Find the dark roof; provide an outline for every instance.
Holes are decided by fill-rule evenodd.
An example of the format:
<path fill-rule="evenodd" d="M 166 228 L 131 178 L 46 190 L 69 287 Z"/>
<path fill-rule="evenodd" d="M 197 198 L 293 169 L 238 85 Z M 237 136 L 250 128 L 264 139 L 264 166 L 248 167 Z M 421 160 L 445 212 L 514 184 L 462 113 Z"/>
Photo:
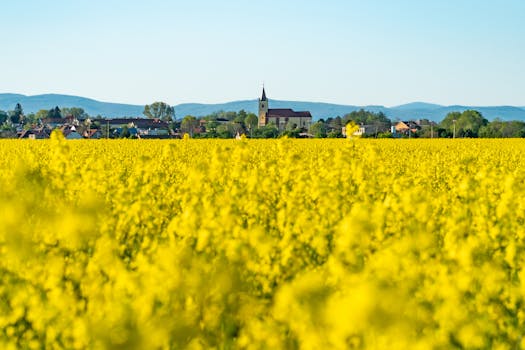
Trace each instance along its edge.
<path fill-rule="evenodd" d="M 267 101 L 267 99 L 264 87 L 263 88 L 261 101 Z"/>
<path fill-rule="evenodd" d="M 116 118 L 113 119 L 100 120 L 101 125 L 108 123 L 111 125 L 124 125 L 132 123 L 139 128 L 167 128 L 169 124 L 165 122 L 158 119 L 134 118 Z"/>
<path fill-rule="evenodd" d="M 140 135 L 140 138 L 143 139 L 172 139 L 176 138 L 175 136 L 171 135 Z"/>
<path fill-rule="evenodd" d="M 419 129 L 421 128 L 420 125 L 419 125 L 414 121 L 402 121 L 402 123 L 403 123 L 408 126 L 408 127 L 413 129 L 415 128 L 419 128 Z"/>
<path fill-rule="evenodd" d="M 42 118 L 42 123 L 50 123 L 59 124 L 63 124 L 67 122 L 67 120 L 63 118 L 44 118 L 43 120 Z"/>
<path fill-rule="evenodd" d="M 312 117 L 311 113 L 306 111 L 296 112 L 291 109 L 269 109 L 267 113 L 267 117 L 281 117 L 279 118 L 293 117 L 312 118 Z"/>

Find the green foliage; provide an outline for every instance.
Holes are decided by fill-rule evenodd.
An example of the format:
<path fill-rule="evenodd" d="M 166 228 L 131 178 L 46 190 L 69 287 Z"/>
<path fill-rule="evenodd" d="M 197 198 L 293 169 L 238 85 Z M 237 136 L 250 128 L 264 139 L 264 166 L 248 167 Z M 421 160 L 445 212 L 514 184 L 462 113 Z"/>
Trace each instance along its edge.
<path fill-rule="evenodd" d="M 212 120 L 217 120 L 222 119 L 226 120 L 233 121 L 238 117 L 238 113 L 241 113 L 242 110 L 238 112 L 230 111 L 221 111 L 215 112 L 204 117 L 203 118 L 203 119 Z"/>
<path fill-rule="evenodd" d="M 341 131 L 344 124 L 343 119 L 340 117 L 338 116 L 334 118 L 328 118 L 326 121 L 326 123 L 330 132 L 336 132 L 342 135 Z"/>
<path fill-rule="evenodd" d="M 353 122 L 357 125 L 364 125 L 373 126 L 375 131 L 373 135 L 371 134 L 366 134 L 362 137 L 377 137 L 379 133 L 384 132 L 388 132 L 392 123 L 390 119 L 382 112 L 377 113 L 360 109 L 360 110 L 351 112 L 343 117 L 342 121 L 344 126 L 350 122 Z"/>
<path fill-rule="evenodd" d="M 325 138 L 327 135 L 327 128 L 324 121 L 323 120 L 319 120 L 319 121 L 315 123 L 310 126 L 310 133 L 314 135 L 314 137 L 319 138 Z"/>
<path fill-rule="evenodd" d="M 208 134 L 212 135 L 215 137 L 216 137 L 217 131 L 218 126 L 220 125 L 217 121 L 213 120 L 207 120 L 205 124 L 205 128 Z"/>
<path fill-rule="evenodd" d="M 233 130 L 232 125 L 231 123 L 226 123 L 218 125 L 217 130 L 217 136 L 220 138 L 225 138 L 223 139 L 229 138 L 233 138 L 235 134 Z"/>
<path fill-rule="evenodd" d="M 195 130 L 199 125 L 199 120 L 195 117 L 189 115 L 184 117 L 181 123 L 181 130 L 182 132 L 190 134 L 190 136 L 193 136 Z"/>
<path fill-rule="evenodd" d="M 158 119 L 169 122 L 172 121 L 175 115 L 174 107 L 171 106 L 163 102 L 155 102 L 150 105 L 145 105 L 143 113 L 147 118 L 154 119 Z"/>
<path fill-rule="evenodd" d="M 248 115 L 246 111 L 242 109 L 242 110 L 238 111 L 236 117 L 232 120 L 235 122 L 242 124 L 244 124 L 245 120 L 247 116 Z"/>
<path fill-rule="evenodd" d="M 49 111 L 45 109 L 42 109 L 35 113 L 35 118 L 38 122 L 39 119 L 41 121 L 47 118 L 48 116 Z"/>
<path fill-rule="evenodd" d="M 12 123 L 17 124 L 21 122 L 24 116 L 23 113 L 23 109 L 20 103 L 17 103 L 14 110 L 9 113 L 9 116 Z"/>
<path fill-rule="evenodd" d="M 393 136 L 391 132 L 380 132 L 382 133 L 378 133 L 377 138 L 393 138 Z"/>
<path fill-rule="evenodd" d="M 343 138 L 343 135 L 341 131 L 330 131 L 328 132 L 326 137 L 329 138 Z"/>
<path fill-rule="evenodd" d="M 33 125 L 37 123 L 38 121 L 38 120 L 35 113 L 31 113 L 29 114 L 24 116 L 24 123 L 26 127 L 27 128 L 28 128 Z"/>
<path fill-rule="evenodd" d="M 0 125 L 5 123 L 8 119 L 9 118 L 8 114 L 4 111 L 1 111 L 0 109 Z"/>
<path fill-rule="evenodd" d="M 258 128 L 254 130 L 253 135 L 254 138 L 277 138 L 279 135 L 279 131 L 276 126 L 272 123 L 269 124 Z"/>
<path fill-rule="evenodd" d="M 60 108 L 57 106 L 48 111 L 48 113 L 47 117 L 50 118 L 54 119 L 58 119 L 63 117 Z"/>
<path fill-rule="evenodd" d="M 248 113 L 244 120 L 244 123 L 248 130 L 251 132 L 257 127 L 258 123 L 258 117 L 254 114 L 252 113 Z"/>
<path fill-rule="evenodd" d="M 459 112 L 452 112 L 448 114 L 441 123 L 441 128 L 445 129 L 449 134 L 454 134 L 454 123 L 455 125 L 455 137 L 478 137 L 480 128 L 488 124 L 488 120 L 484 118 L 480 112 L 473 110 L 467 110 L 461 113 Z"/>
<path fill-rule="evenodd" d="M 290 138 L 300 138 L 301 136 L 302 130 L 297 128 L 293 128 L 295 129 L 288 129 L 283 132 L 282 132 L 281 136 L 286 136 Z"/>
<path fill-rule="evenodd" d="M 62 107 L 61 113 L 64 117 L 68 117 L 70 116 L 75 118 L 76 119 L 84 119 L 88 117 L 88 114 L 82 108 L 74 107 L 68 108 L 64 107 L 63 109 Z"/>
<path fill-rule="evenodd" d="M 343 125 L 346 125 L 347 123 L 352 121 L 358 125 L 362 124 L 367 125 L 386 124 L 391 125 L 391 120 L 382 112 L 378 112 L 378 113 L 367 111 L 363 109 L 359 109 L 361 110 L 351 112 L 343 117 Z"/>
<path fill-rule="evenodd" d="M 525 137 L 525 123 L 520 121 L 511 121 L 507 122 L 497 119 L 484 126 L 481 127 L 479 133 L 479 137 L 488 138 L 520 138 Z"/>

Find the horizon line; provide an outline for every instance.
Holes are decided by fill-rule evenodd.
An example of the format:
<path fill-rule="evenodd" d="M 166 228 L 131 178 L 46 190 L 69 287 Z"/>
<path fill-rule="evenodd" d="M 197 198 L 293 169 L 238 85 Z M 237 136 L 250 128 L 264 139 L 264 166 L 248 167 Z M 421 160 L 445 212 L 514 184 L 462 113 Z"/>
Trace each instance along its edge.
<path fill-rule="evenodd" d="M 460 104 L 456 103 L 450 104 L 445 104 L 418 100 L 394 105 L 374 104 L 350 104 L 338 102 L 330 102 L 315 100 L 299 100 L 291 99 L 269 98 L 267 99 L 270 100 L 282 102 L 322 104 L 335 105 L 346 107 L 373 107 L 394 108 L 401 107 L 413 104 L 422 104 L 433 105 L 439 107 L 478 107 L 482 108 L 499 107 L 511 107 L 524 109 L 525 105 L 515 104 L 490 104 L 486 105 L 470 104 Z M 54 92 L 34 94 L 29 94 L 9 92 L 0 92 L 0 95 L 18 95 L 29 98 L 43 96 L 64 96 L 81 98 L 103 103 L 107 103 L 125 105 L 143 106 L 147 104 L 124 102 L 119 102 L 109 101 L 105 99 L 100 99 L 67 93 L 58 93 Z M 172 104 L 158 99 L 150 103 L 162 101 L 173 106 L 193 104 L 200 105 L 217 105 L 258 100 L 258 98 L 251 99 L 239 99 L 223 102 L 183 102 Z"/>

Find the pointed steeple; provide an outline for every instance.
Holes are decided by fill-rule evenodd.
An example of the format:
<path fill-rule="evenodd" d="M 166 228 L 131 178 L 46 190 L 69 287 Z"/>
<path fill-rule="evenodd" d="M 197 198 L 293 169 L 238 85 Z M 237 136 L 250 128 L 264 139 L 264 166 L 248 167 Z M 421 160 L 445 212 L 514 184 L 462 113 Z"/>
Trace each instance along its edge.
<path fill-rule="evenodd" d="M 263 87 L 262 96 L 261 101 L 267 101 L 267 99 L 265 91 L 264 86 Z"/>

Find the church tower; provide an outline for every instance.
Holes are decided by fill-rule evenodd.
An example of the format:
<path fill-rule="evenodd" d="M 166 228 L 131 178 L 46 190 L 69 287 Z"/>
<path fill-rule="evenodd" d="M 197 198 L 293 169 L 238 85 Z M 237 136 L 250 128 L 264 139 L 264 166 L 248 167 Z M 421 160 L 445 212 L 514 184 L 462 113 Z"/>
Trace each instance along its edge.
<path fill-rule="evenodd" d="M 259 100 L 259 116 L 258 114 L 259 120 L 259 127 L 264 126 L 267 124 L 267 119 L 266 119 L 268 111 L 268 99 L 267 99 L 264 87 L 263 86 L 262 96 Z"/>

